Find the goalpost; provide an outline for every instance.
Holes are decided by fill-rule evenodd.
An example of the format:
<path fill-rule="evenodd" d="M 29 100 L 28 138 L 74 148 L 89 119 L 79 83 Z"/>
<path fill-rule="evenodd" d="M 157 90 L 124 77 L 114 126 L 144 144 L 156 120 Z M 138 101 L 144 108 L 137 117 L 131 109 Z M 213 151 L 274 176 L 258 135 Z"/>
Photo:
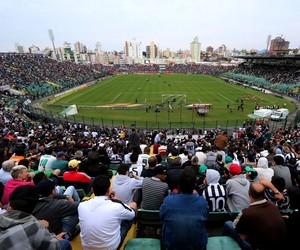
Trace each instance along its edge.
<path fill-rule="evenodd" d="M 187 98 L 186 94 L 162 94 L 162 103 L 184 104 L 186 104 L 186 98 Z"/>

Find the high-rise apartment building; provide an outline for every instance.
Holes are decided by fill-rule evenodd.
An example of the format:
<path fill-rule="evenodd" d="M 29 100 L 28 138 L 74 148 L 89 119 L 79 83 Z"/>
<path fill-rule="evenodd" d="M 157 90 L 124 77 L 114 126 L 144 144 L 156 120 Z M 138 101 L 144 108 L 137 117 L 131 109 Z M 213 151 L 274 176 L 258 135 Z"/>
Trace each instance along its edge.
<path fill-rule="evenodd" d="M 125 57 L 128 57 L 132 59 L 137 62 L 138 62 L 138 59 L 142 59 L 143 58 L 142 53 L 142 46 L 141 42 L 137 42 L 135 38 L 133 38 L 133 40 L 131 42 L 125 41 L 124 53 Z"/>
<path fill-rule="evenodd" d="M 152 41 L 149 46 L 146 46 L 146 57 L 151 59 L 155 59 L 158 55 L 158 49 L 157 45 L 154 45 L 156 44 Z"/>
<path fill-rule="evenodd" d="M 272 55 L 283 55 L 288 54 L 290 41 L 284 41 L 286 40 L 282 37 L 276 37 L 276 38 L 271 40 L 271 44 L 270 46 L 269 53 Z"/>
<path fill-rule="evenodd" d="M 201 43 L 198 42 L 198 37 L 196 36 L 193 40 L 190 45 L 190 49 L 192 58 L 193 61 L 194 59 L 194 62 L 200 62 L 200 57 L 201 47 Z"/>

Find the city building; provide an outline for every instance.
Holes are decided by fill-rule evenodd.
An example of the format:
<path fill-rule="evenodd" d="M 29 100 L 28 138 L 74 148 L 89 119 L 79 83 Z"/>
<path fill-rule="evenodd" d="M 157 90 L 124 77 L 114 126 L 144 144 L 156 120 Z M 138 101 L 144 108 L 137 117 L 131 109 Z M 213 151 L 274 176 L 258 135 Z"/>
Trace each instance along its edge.
<path fill-rule="evenodd" d="M 268 52 L 269 54 L 274 55 L 278 55 L 282 56 L 283 55 L 287 55 L 289 52 L 289 46 L 290 42 L 289 41 L 285 41 L 285 40 L 282 35 L 281 37 L 276 37 L 276 38 L 271 40 L 270 48 Z"/>
<path fill-rule="evenodd" d="M 196 36 L 190 44 L 190 50 L 191 56 L 193 61 L 194 59 L 194 62 L 200 62 L 201 45 L 202 44 L 198 42 L 198 37 Z"/>

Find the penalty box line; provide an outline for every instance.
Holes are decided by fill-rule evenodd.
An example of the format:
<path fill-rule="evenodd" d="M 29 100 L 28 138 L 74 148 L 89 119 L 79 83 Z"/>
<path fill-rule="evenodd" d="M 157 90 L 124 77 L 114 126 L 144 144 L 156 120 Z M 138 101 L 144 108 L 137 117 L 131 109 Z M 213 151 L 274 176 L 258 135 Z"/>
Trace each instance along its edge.
<path fill-rule="evenodd" d="M 110 103 L 113 103 L 121 94 L 120 92 Z"/>

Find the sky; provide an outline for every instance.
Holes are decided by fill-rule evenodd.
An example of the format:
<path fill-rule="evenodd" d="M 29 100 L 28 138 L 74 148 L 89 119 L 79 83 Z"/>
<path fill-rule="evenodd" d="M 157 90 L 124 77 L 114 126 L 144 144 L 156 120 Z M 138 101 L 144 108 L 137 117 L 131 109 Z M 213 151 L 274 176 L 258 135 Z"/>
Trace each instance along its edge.
<path fill-rule="evenodd" d="M 100 42 L 104 51 L 123 51 L 125 41 L 132 41 L 134 37 L 137 42 L 141 42 L 143 51 L 152 40 L 162 50 L 169 48 L 173 51 L 190 49 L 190 44 L 196 36 L 201 44 L 201 50 L 205 50 L 209 46 L 217 48 L 223 44 L 229 49 L 256 49 L 261 50 L 266 48 L 268 34 L 274 38 L 280 36 L 290 42 L 290 48 L 299 48 L 300 42 L 300 0 L 163 0 L 25 0 L 0 0 L 0 52 L 15 52 L 15 42 L 27 48 L 32 45 L 38 46 L 41 50 L 47 47 L 53 48 L 47 30 L 52 29 L 55 39 L 55 47 L 61 47 L 65 41 L 73 44 L 78 41 L 87 46 L 89 50 L 94 50 L 96 42 Z"/>

